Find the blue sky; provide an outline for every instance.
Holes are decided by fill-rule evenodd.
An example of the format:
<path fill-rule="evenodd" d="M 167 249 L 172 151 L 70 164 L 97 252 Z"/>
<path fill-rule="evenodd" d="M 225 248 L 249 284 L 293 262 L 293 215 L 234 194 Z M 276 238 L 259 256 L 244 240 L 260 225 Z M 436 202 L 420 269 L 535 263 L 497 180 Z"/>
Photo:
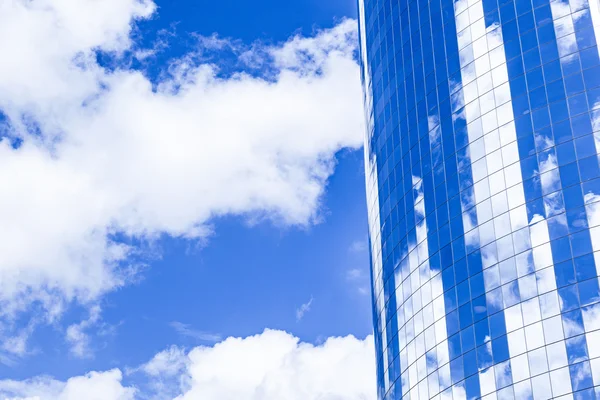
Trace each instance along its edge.
<path fill-rule="evenodd" d="M 176 2 L 160 1 L 156 3 L 159 8 L 157 17 L 150 22 L 148 28 L 155 31 L 168 28 L 175 23 L 181 32 L 194 32 L 206 35 L 217 33 L 223 36 L 233 37 L 249 42 L 259 39 L 274 41 L 286 40 L 292 33 L 301 32 L 308 36 L 314 28 L 322 28 L 331 27 L 337 20 L 348 17 L 356 19 L 357 7 L 356 2 L 344 0 L 333 0 L 325 2 L 316 0 L 292 0 L 285 3 L 273 0 L 263 0 L 251 2 L 244 2 L 237 0 L 224 0 L 219 2 L 203 1 L 184 1 Z"/>
<path fill-rule="evenodd" d="M 350 334 L 363 338 L 372 332 L 368 251 L 366 247 L 366 223 L 364 192 L 364 176 L 361 151 L 344 151 L 338 155 L 339 164 L 330 181 L 324 204 L 324 221 L 310 228 L 277 227 L 267 221 L 251 227 L 243 220 L 234 217 L 217 220 L 214 235 L 202 246 L 188 241 L 165 238 L 155 245 L 160 249 L 161 259 L 152 262 L 143 273 L 139 282 L 109 295 L 104 300 L 104 321 L 115 328 L 114 334 L 94 338 L 95 354 L 93 358 L 78 359 L 69 354 L 62 332 L 48 328 L 37 331 L 33 341 L 42 352 L 26 358 L 17 365 L 2 366 L 2 373 L 15 378 L 24 378 L 32 375 L 49 374 L 62 379 L 88 371 L 108 369 L 117 365 L 134 366 L 142 363 L 167 346 L 177 344 L 188 347 L 212 344 L 210 340 L 205 341 L 179 334 L 171 322 L 187 324 L 191 330 L 226 337 L 231 336 L 244 337 L 262 332 L 266 328 L 285 330 L 308 342 L 318 343 L 330 336 L 344 336 Z M 78 308 L 63 318 L 74 322 L 86 317 L 85 310 Z M 296 318 L 296 310 L 312 298 L 311 308 L 299 322 Z M 353 278 L 353 271 L 360 271 L 360 277 Z"/>
<path fill-rule="evenodd" d="M 349 0 L 316 1 L 152 1 L 59 2 L 38 0 L 27 7 L 5 5 L 4 14 L 19 26 L 4 21 L 5 32 L 16 37 L 15 47 L 2 48 L 9 61 L 0 61 L 1 110 L 6 142 L 22 144 L 0 149 L 0 179 L 9 199 L 0 206 L 16 216 L 0 234 L 4 286 L 0 324 L 0 396 L 59 398 L 71 389 L 72 382 L 108 379 L 128 398 L 166 398 L 167 393 L 205 399 L 210 390 L 198 385 L 182 388 L 170 381 L 159 387 L 151 385 L 153 370 L 163 379 L 177 381 L 179 373 L 196 382 L 194 348 L 232 349 L 231 360 L 223 356 L 223 363 L 238 363 L 255 334 L 265 352 L 280 348 L 302 355 L 303 347 L 285 345 L 299 340 L 327 355 L 337 343 L 332 337 L 356 336 L 340 344 L 348 353 L 347 359 L 371 357 L 368 336 L 372 333 L 362 144 L 362 116 L 355 37 L 356 2 Z M 370 362 L 346 363 L 351 368 L 371 370 Z M 227 338 L 241 338 L 237 349 Z M 361 388 L 342 396 L 362 395 Z M 316 358 L 319 365 L 334 361 Z M 157 362 L 169 355 L 170 364 Z M 29 26 L 33 33 L 18 35 Z M 266 371 L 264 381 L 275 379 Z"/>

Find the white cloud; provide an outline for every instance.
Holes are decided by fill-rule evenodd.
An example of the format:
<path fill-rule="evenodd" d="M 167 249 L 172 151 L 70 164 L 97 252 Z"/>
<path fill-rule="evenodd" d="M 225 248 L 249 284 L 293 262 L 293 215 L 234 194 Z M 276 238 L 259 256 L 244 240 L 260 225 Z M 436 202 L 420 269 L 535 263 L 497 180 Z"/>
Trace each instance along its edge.
<path fill-rule="evenodd" d="M 361 400 L 374 399 L 376 393 L 374 368 L 375 364 L 371 338 L 362 341 L 350 336 L 345 338 L 330 338 L 321 346 L 315 346 L 305 343 L 300 343 L 298 339 L 284 332 L 267 330 L 262 334 L 243 339 L 231 338 L 211 348 L 199 347 L 188 353 L 189 363 L 187 369 L 190 379 L 190 387 L 177 399 L 182 400 L 194 399 L 219 400 L 239 399 L 258 400 Z"/>
<path fill-rule="evenodd" d="M 312 295 L 308 302 L 305 303 L 300 306 L 296 311 L 296 319 L 298 322 L 303 319 L 304 315 L 308 312 L 310 311 L 314 299 Z"/>
<path fill-rule="evenodd" d="M 121 371 L 115 370 L 73 378 L 64 383 L 47 377 L 43 377 L 22 381 L 0 381 L 0 396 L 23 399 L 28 397 L 43 400 L 99 399 L 106 400 L 127 400 L 137 398 L 175 398 L 179 400 L 197 399 L 210 400 L 370 400 L 376 399 L 374 350 L 371 336 L 362 341 L 353 337 L 331 338 L 317 346 L 300 342 L 298 338 L 282 331 L 266 330 L 261 334 L 244 338 L 229 338 L 211 347 L 197 347 L 188 352 L 175 346 L 157 354 L 153 359 L 130 373 L 138 372 L 147 382 L 147 392 L 123 385 Z"/>
<path fill-rule="evenodd" d="M 157 7 L 149 0 L 41 0 L 34 2 L 20 1 L 0 2 L 0 36 L 12 39 L 0 42 L 0 110 L 10 119 L 9 133 L 24 140 L 21 148 L 13 149 L 6 140 L 0 142 L 0 311 L 7 316 L 28 308 L 37 300 L 52 317 L 60 315 L 67 301 L 90 303 L 106 292 L 127 283 L 137 270 L 137 249 L 112 239 L 118 232 L 145 241 L 164 235 L 198 240 L 208 234 L 212 217 L 231 215 L 268 219 L 284 225 L 307 225 L 318 221 L 324 187 L 334 168 L 337 150 L 358 147 L 362 144 L 363 122 L 358 66 L 353 57 L 356 46 L 355 22 L 348 20 L 311 38 L 293 37 L 289 42 L 259 50 L 270 57 L 268 79 L 239 73 L 227 79 L 220 78 L 216 66 L 195 63 L 190 55 L 174 63 L 169 77 L 154 85 L 140 72 L 122 67 L 110 72 L 96 62 L 95 50 L 123 53 L 133 49 L 130 34 L 134 20 L 150 17 Z"/>
<path fill-rule="evenodd" d="M 92 372 L 84 376 L 75 377 L 70 379 L 66 382 L 61 382 L 48 377 L 40 377 L 23 381 L 16 381 L 6 380 L 0 381 L 0 398 L 15 400 L 78 400 L 82 399 L 97 400 L 132 400 L 135 398 L 136 390 L 130 387 L 125 387 L 121 384 L 122 373 L 117 369 L 105 372 Z"/>

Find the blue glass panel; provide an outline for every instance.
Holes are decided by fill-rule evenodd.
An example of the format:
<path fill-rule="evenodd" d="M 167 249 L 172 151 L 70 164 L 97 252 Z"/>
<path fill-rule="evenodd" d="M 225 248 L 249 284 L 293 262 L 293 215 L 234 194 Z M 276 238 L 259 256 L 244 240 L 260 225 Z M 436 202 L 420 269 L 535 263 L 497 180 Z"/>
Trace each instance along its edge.
<path fill-rule="evenodd" d="M 595 37 L 600 36 L 599 8 L 586 1 L 514 0 L 453 1 L 449 0 L 359 0 L 360 19 L 361 77 L 364 85 L 366 120 L 365 161 L 374 294 L 373 303 L 378 399 L 417 399 L 434 397 L 475 399 L 488 394 L 490 385 L 495 385 L 495 398 L 592 398 L 596 397 L 592 355 L 599 357 L 585 332 L 600 329 L 595 317 L 600 299 L 597 258 L 600 261 L 600 172 L 598 135 L 600 102 L 600 58 Z M 426 357 L 426 376 L 416 370 Z M 512 379 L 525 369 L 534 375 Z"/>

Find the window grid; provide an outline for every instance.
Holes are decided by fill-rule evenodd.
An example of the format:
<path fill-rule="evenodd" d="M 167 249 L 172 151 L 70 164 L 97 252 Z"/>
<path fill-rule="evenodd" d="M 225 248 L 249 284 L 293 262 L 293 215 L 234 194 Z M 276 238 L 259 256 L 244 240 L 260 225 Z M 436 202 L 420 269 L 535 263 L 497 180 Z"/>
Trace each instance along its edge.
<path fill-rule="evenodd" d="M 600 263 L 600 122 L 600 62 L 596 40 L 600 17 L 598 4 L 586 1 L 474 0 L 361 0 L 362 77 L 365 88 L 367 131 L 366 169 L 374 299 L 379 398 L 486 398 L 545 398 L 597 396 L 593 384 L 600 384 L 599 355 L 589 342 L 600 335 L 593 317 L 600 298 L 597 267 Z M 530 374 L 519 381 L 514 370 L 526 354 Z M 474 361 L 479 367 L 471 370 L 462 360 Z"/>

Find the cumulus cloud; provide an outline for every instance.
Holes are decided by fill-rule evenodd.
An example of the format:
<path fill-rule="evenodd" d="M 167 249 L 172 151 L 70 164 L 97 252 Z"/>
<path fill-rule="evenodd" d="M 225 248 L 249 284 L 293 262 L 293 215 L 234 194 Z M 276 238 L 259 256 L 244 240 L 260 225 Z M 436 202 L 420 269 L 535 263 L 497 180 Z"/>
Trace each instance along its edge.
<path fill-rule="evenodd" d="M 376 393 L 374 375 L 374 352 L 372 348 L 371 338 L 362 341 L 352 337 L 328 339 L 322 346 L 315 346 L 302 342 L 286 332 L 267 330 L 262 334 L 243 339 L 231 338 L 211 348 L 197 347 L 188 354 L 187 373 L 190 379 L 189 386 L 178 399 L 183 400 L 200 398 L 210 400 L 248 399 L 253 400 L 310 400 L 314 399 L 327 400 L 363 400 L 372 399 Z"/>
<path fill-rule="evenodd" d="M 24 381 L 0 380 L 0 397 L 4 399 L 17 400 L 78 400 L 82 399 L 97 400 L 134 400 L 136 396 L 136 389 L 131 387 L 123 387 L 122 382 L 122 373 L 117 369 L 105 372 L 92 372 L 84 376 L 75 377 L 63 382 L 47 377 L 40 377 Z"/>
<path fill-rule="evenodd" d="M 197 62 L 191 53 L 172 63 L 168 74 L 157 82 L 117 61 L 110 69 L 98 62 L 97 52 L 105 52 L 118 61 L 123 54 L 139 51 L 130 36 L 136 20 L 150 18 L 157 8 L 150 0 L 20 0 L 0 3 L 0 36 L 12 39 L 0 42 L 0 110 L 6 119 L 2 127 L 5 139 L 0 142 L 0 285 L 0 314 L 12 315 L 39 302 L 50 316 L 60 315 L 67 301 L 91 303 L 108 291 L 127 283 L 139 268 L 139 248 L 126 243 L 152 240 L 162 235 L 197 240 L 210 234 L 212 218 L 232 214 L 252 220 L 268 219 L 278 224 L 302 226 L 319 221 L 322 194 L 335 165 L 336 151 L 361 146 L 363 117 L 358 69 L 354 56 L 357 42 L 355 21 L 346 20 L 309 38 L 296 36 L 284 43 L 256 50 L 266 62 L 264 74 L 238 72 L 222 76 L 217 65 Z"/>
<path fill-rule="evenodd" d="M 360 340 L 351 336 L 330 339 L 318 346 L 301 342 L 297 338 L 283 331 L 267 330 L 261 334 L 244 338 L 229 338 L 211 347 L 197 347 L 188 352 L 175 346 L 157 354 L 152 360 L 129 373 L 142 375 L 148 384 L 140 384 L 138 389 L 123 384 L 121 371 L 116 370 L 100 373 L 95 372 L 63 382 L 44 377 L 23 381 L 0 381 L 0 396 L 22 399 L 28 398 L 44 400 L 66 400 L 83 398 L 109 400 L 125 400 L 143 398 L 174 398 L 178 400 L 198 399 L 209 400 L 368 400 L 376 398 L 374 353 L 372 337 Z"/>

